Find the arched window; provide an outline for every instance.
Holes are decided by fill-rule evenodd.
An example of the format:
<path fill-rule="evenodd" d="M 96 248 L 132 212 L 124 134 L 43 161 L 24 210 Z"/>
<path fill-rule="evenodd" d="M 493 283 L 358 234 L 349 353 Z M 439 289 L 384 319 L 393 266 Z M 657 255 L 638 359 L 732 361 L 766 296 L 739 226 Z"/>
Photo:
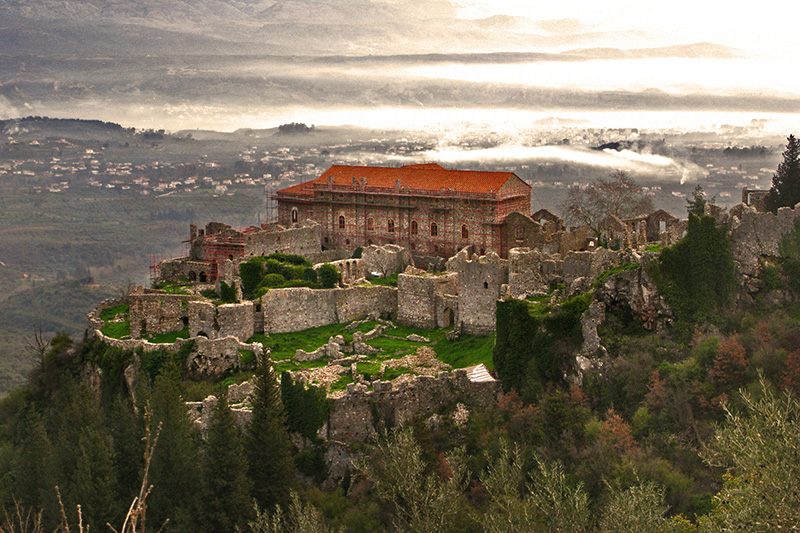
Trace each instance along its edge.
<path fill-rule="evenodd" d="M 438 227 L 436 223 L 431 223 L 430 230 L 430 235 L 433 236 L 437 236 L 438 234 Z"/>
<path fill-rule="evenodd" d="M 416 221 L 413 220 L 411 221 L 410 232 L 413 236 L 414 235 L 418 234 L 418 225 Z"/>
<path fill-rule="evenodd" d="M 291 212 L 291 222 L 296 223 L 298 220 L 298 212 L 296 208 L 293 208 Z"/>
<path fill-rule="evenodd" d="M 468 227 L 465 223 L 461 227 L 461 235 L 462 239 L 468 239 L 469 237 L 469 232 Z"/>
<path fill-rule="evenodd" d="M 340 215 L 338 219 L 338 225 L 341 230 L 345 229 L 345 217 L 342 215 Z"/>
<path fill-rule="evenodd" d="M 366 225 L 367 231 L 374 231 L 375 227 L 375 223 L 373 217 L 372 219 L 371 217 L 367 219 L 367 223 Z"/>
<path fill-rule="evenodd" d="M 393 219 L 389 219 L 387 222 L 387 232 L 390 233 L 394 233 L 395 229 L 395 227 Z"/>
<path fill-rule="evenodd" d="M 524 239 L 524 228 L 521 226 L 519 226 L 515 228 L 514 232 L 515 240 L 520 241 Z"/>

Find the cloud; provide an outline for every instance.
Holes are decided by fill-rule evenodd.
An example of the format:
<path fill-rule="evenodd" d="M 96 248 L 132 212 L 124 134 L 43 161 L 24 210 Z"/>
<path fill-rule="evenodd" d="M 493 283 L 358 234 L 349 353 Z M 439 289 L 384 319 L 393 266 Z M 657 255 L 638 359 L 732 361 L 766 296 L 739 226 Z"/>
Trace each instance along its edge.
<path fill-rule="evenodd" d="M 532 147 L 515 144 L 507 144 L 491 148 L 466 150 L 450 147 L 424 152 L 419 155 L 394 158 L 402 161 L 415 160 L 436 161 L 448 164 L 455 164 L 473 162 L 512 163 L 557 162 L 612 169 L 619 169 L 654 178 L 675 179 L 683 183 L 694 181 L 706 175 L 706 171 L 693 163 L 653 154 L 645 154 L 627 150 L 617 151 L 608 149 L 600 151 L 579 147 L 555 146 L 540 146 Z"/>
<path fill-rule="evenodd" d="M 21 116 L 19 110 L 14 106 L 11 103 L 6 97 L 0 95 L 0 119 L 17 118 Z"/>

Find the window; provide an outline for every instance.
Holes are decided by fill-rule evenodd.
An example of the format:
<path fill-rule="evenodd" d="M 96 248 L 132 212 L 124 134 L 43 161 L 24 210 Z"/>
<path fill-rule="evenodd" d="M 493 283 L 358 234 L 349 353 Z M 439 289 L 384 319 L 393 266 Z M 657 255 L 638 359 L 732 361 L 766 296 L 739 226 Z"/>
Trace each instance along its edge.
<path fill-rule="evenodd" d="M 291 220 L 294 224 L 295 223 L 298 221 L 298 212 L 296 208 L 293 208 L 291 212 Z"/>
<path fill-rule="evenodd" d="M 438 227 L 436 223 L 432 223 L 430 227 L 430 235 L 433 236 L 437 236 L 438 234 Z"/>
<path fill-rule="evenodd" d="M 416 221 L 412 220 L 411 222 L 410 231 L 411 235 L 417 235 L 418 233 L 418 225 Z"/>
<path fill-rule="evenodd" d="M 465 224 L 461 226 L 461 235 L 462 239 L 468 239 L 469 237 L 469 231 L 467 225 L 465 225 Z"/>
<path fill-rule="evenodd" d="M 387 222 L 387 232 L 390 233 L 394 233 L 395 229 L 395 227 L 393 219 L 389 219 Z"/>
<path fill-rule="evenodd" d="M 345 229 L 345 218 L 342 214 L 338 219 L 338 225 L 341 230 Z"/>
<path fill-rule="evenodd" d="M 375 223 L 373 218 L 371 217 L 367 219 L 367 223 L 366 225 L 367 231 L 374 231 L 375 227 Z"/>
<path fill-rule="evenodd" d="M 514 232 L 515 240 L 520 241 L 524 240 L 524 228 L 520 226 L 519 226 L 514 229 Z"/>

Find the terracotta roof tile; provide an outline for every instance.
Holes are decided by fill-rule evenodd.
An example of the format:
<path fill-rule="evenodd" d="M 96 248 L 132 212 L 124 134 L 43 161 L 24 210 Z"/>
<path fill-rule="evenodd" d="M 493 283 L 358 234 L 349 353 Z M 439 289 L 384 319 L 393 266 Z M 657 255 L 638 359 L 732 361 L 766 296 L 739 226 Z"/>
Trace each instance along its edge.
<path fill-rule="evenodd" d="M 446 169 L 435 163 L 433 164 L 407 165 L 399 168 L 358 166 L 333 165 L 320 176 L 314 180 L 280 190 L 279 193 L 312 195 L 314 184 L 327 185 L 332 176 L 334 186 L 351 186 L 355 177 L 360 184 L 361 178 L 366 178 L 366 186 L 370 189 L 395 189 L 395 180 L 400 180 L 401 186 L 412 190 L 436 192 L 444 190 L 476 194 L 485 194 L 494 193 L 515 174 L 511 172 L 500 172 L 457 170 Z"/>

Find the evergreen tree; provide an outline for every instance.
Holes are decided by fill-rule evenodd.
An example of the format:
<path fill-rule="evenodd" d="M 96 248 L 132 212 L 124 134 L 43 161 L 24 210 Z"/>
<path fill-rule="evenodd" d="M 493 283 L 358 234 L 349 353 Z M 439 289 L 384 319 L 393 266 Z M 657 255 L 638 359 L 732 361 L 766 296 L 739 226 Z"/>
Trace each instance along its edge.
<path fill-rule="evenodd" d="M 194 522 L 197 516 L 200 488 L 200 474 L 198 468 L 198 452 L 195 432 L 188 417 L 186 406 L 182 398 L 182 390 L 178 365 L 170 364 L 156 379 L 152 395 L 151 404 L 153 413 L 150 430 L 154 433 L 161 422 L 162 428 L 158 443 L 153 456 L 150 471 L 150 478 L 153 488 L 148 503 L 148 521 L 157 529 L 169 518 L 171 530 L 184 531 L 197 531 Z"/>
<path fill-rule="evenodd" d="M 52 445 L 48 437 L 40 416 L 29 406 L 20 413 L 21 417 L 18 428 L 20 438 L 16 456 L 12 466 L 12 495 L 26 510 L 34 512 L 42 510 L 44 523 L 50 530 L 57 520 L 57 504 L 55 490 L 57 476 Z M 14 502 L 5 502 L 13 505 Z"/>
<path fill-rule="evenodd" d="M 766 209 L 774 213 L 781 207 L 794 207 L 800 200 L 800 143 L 793 134 L 788 137 L 786 149 L 783 153 L 783 160 L 779 165 L 772 179 L 772 186 L 765 202 Z"/>
<path fill-rule="evenodd" d="M 68 377 L 63 377 L 53 405 L 49 411 L 53 433 L 52 441 L 58 468 L 59 484 L 63 504 L 70 522 L 77 522 L 77 505 L 81 505 L 84 522 L 99 528 L 113 518 L 116 505 L 114 488 L 115 482 L 110 435 L 98 403 L 87 388 Z"/>
<path fill-rule="evenodd" d="M 144 429 L 142 421 L 136 414 L 131 400 L 119 396 L 109 405 L 106 419 L 111 432 L 114 467 L 117 476 L 116 481 L 116 487 L 117 501 L 126 503 L 118 509 L 123 513 L 127 510 L 126 505 L 130 503 L 137 494 L 140 488 L 143 463 L 144 443 Z M 112 523 L 123 523 L 119 518 Z"/>
<path fill-rule="evenodd" d="M 241 435 L 227 401 L 227 397 L 223 394 L 217 403 L 209 423 L 203 466 L 204 477 L 203 500 L 203 528 L 210 532 L 233 532 L 238 527 L 244 526 L 252 511 L 252 504 L 250 498 L 250 484 L 247 475 L 247 467 Z"/>
<path fill-rule="evenodd" d="M 290 490 L 296 485 L 295 470 L 291 454 L 292 444 L 286 426 L 283 407 L 275 374 L 268 356 L 264 356 L 257 369 L 253 378 L 254 386 L 252 416 L 247 427 L 246 440 L 250 479 L 253 485 L 252 494 L 261 509 L 270 509 L 276 505 L 288 505 Z"/>

